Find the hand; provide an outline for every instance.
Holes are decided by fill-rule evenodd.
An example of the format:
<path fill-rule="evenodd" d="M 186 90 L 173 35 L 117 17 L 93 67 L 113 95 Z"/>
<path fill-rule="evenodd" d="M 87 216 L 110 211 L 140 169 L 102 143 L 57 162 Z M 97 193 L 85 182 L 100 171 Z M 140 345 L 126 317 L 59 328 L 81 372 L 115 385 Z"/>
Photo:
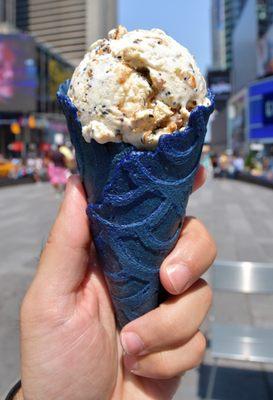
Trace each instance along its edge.
<path fill-rule="evenodd" d="M 116 328 L 113 310 L 106 284 L 97 263 L 94 248 L 90 238 L 89 226 L 85 211 L 86 201 L 80 181 L 77 177 L 72 177 L 68 183 L 63 203 L 42 255 L 36 275 L 24 299 L 21 310 L 21 365 L 22 391 L 25 400 L 126 400 L 171 399 L 177 387 L 180 374 L 200 364 L 205 348 L 205 339 L 198 329 L 206 315 L 211 303 L 211 292 L 207 284 L 199 278 L 212 263 L 215 256 L 215 246 L 213 240 L 200 222 L 193 218 L 186 219 L 181 236 L 175 248 L 162 265 L 160 275 L 162 284 L 173 296 L 159 307 L 124 327 L 120 334 Z M 201 168 L 195 183 L 195 190 L 204 182 L 204 172 Z"/>

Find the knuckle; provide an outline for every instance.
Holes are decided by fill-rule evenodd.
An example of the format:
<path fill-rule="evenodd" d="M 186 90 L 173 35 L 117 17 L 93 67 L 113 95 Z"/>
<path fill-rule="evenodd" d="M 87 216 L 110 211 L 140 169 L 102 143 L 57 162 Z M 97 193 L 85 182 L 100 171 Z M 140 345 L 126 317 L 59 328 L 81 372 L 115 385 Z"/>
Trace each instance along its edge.
<path fill-rule="evenodd" d="M 206 242 L 207 247 L 210 249 L 211 253 L 215 258 L 217 253 L 217 248 L 216 243 L 213 237 L 210 233 L 209 231 L 203 223 L 202 221 L 196 218 L 192 218 L 193 229 L 194 227 L 195 231 L 197 231 L 199 236 L 201 234 Z"/>
<path fill-rule="evenodd" d="M 199 281 L 199 283 L 202 288 L 202 298 L 205 303 L 206 305 L 207 303 L 208 309 L 211 305 L 213 300 L 213 293 L 212 289 L 209 285 L 204 279 L 200 278 Z"/>
<path fill-rule="evenodd" d="M 177 315 L 172 312 L 173 311 L 168 308 L 167 308 L 165 304 L 163 303 L 160 307 L 162 315 L 160 329 L 160 333 L 158 330 L 158 332 L 162 338 L 170 337 L 170 336 L 174 338 L 177 337 L 178 333 L 179 333 L 177 327 Z"/>
<path fill-rule="evenodd" d="M 203 360 L 206 349 L 206 345 L 207 345 L 205 336 L 200 332 L 199 331 L 196 335 L 195 340 L 196 341 L 195 348 L 195 352 L 193 362 L 193 366 L 195 367 L 199 365 L 202 361 Z"/>
<path fill-rule="evenodd" d="M 157 366 L 157 376 L 161 379 L 169 379 L 176 375 L 177 373 L 176 369 L 174 367 L 174 363 L 171 362 L 169 355 L 167 351 L 163 351 L 159 353 L 159 360 Z"/>
<path fill-rule="evenodd" d="M 198 231 L 199 233 L 201 229 L 202 230 L 206 229 L 204 225 L 200 219 L 194 216 L 189 216 L 188 222 L 189 224 L 189 228 L 191 224 L 191 228 L 193 231 L 193 229 Z"/>
<path fill-rule="evenodd" d="M 213 237 L 208 233 L 209 236 L 208 237 L 209 245 L 211 250 L 211 254 L 212 262 L 213 263 L 217 255 L 217 246 L 215 241 Z"/>
<path fill-rule="evenodd" d="M 209 255 L 210 261 L 210 263 L 211 265 L 214 261 L 217 255 L 217 246 L 215 241 L 213 237 L 204 225 L 203 228 L 203 239 Z"/>

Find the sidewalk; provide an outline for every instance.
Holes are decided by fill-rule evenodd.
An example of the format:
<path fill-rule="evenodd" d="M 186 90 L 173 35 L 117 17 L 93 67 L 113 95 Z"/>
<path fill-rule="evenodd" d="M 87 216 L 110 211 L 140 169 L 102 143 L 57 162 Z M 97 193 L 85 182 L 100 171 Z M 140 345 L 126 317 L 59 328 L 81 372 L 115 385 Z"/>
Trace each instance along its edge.
<path fill-rule="evenodd" d="M 0 395 L 4 392 L 19 375 L 18 322 L 18 310 L 21 299 L 34 273 L 38 258 L 51 224 L 57 212 L 59 202 L 48 183 L 37 185 L 25 185 L 0 189 L 0 251 L 1 255 L 0 272 Z M 273 190 L 235 181 L 216 180 L 207 182 L 206 187 L 193 195 L 189 207 L 189 214 L 197 216 L 205 223 L 215 238 L 218 245 L 218 257 L 226 260 L 273 261 Z M 273 397 L 273 368 L 269 365 L 264 367 L 258 364 L 240 363 L 221 361 L 214 395 L 216 400 L 268 400 Z M 215 312 L 222 321 L 246 323 L 253 321 L 258 326 L 273 326 L 273 296 L 260 296 L 229 295 L 223 293 L 215 295 Z M 183 379 L 181 388 L 174 399 L 178 400 L 196 400 L 204 398 L 208 375 L 212 361 L 208 350 L 204 364 L 200 369 L 187 373 Z M 209 325 L 206 321 L 203 328 L 209 337 Z"/>
<path fill-rule="evenodd" d="M 242 182 L 225 180 L 214 180 L 207 183 L 206 187 L 193 195 L 188 209 L 189 213 L 198 217 L 204 222 L 216 240 L 218 248 L 218 258 L 225 260 L 273 262 L 273 194 L 272 190 Z M 273 398 L 273 365 L 264 365 L 256 363 L 250 363 L 220 360 L 216 378 L 216 383 L 213 393 L 213 400 L 269 400 Z M 240 324 L 252 324 L 265 327 L 273 327 L 273 296 L 256 295 L 248 296 L 240 294 L 215 293 L 213 313 L 218 321 L 222 322 Z M 174 400 L 195 400 L 204 399 L 211 367 L 215 363 L 212 359 L 208 348 L 204 362 L 200 369 L 189 372 L 184 378 L 180 389 Z M 210 339 L 209 321 L 205 322 L 203 330 Z"/>

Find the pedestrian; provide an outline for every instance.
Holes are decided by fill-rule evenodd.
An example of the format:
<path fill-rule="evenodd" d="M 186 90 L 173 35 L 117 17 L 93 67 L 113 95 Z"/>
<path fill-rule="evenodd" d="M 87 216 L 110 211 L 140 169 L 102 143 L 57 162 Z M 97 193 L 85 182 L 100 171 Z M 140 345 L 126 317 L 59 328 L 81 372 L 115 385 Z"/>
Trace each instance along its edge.
<path fill-rule="evenodd" d="M 113 400 L 150 399 L 170 400 L 176 391 L 182 374 L 186 371 L 197 366 L 201 362 L 206 345 L 205 338 L 199 330 L 211 304 L 211 291 L 205 280 L 199 279 L 212 263 L 215 257 L 215 243 L 201 222 L 194 218 L 186 218 L 181 235 L 174 249 L 163 262 L 160 271 L 161 283 L 169 294 L 169 298 L 159 307 L 125 326 L 120 333 L 116 326 L 113 310 L 105 280 L 99 268 L 89 230 L 89 223 L 85 210 L 87 206 L 84 191 L 79 178 L 73 176 L 69 181 L 63 203 L 40 260 L 36 275 L 24 299 L 21 310 L 21 374 L 22 388 L 19 383 L 6 399 L 69 400 L 109 399 Z M 204 179 L 204 172 L 202 168 L 196 179 L 194 188 L 199 187 Z"/>
<path fill-rule="evenodd" d="M 60 194 L 64 190 L 67 180 L 69 176 L 69 171 L 66 166 L 65 159 L 64 155 L 58 149 L 54 150 L 52 150 L 49 155 L 48 170 L 48 174 L 50 182 L 54 188 L 57 194 Z"/>
<path fill-rule="evenodd" d="M 240 173 L 241 173 L 244 171 L 245 163 L 243 158 L 240 154 L 236 153 L 234 153 L 232 162 L 233 168 L 233 177 L 236 179 Z"/>

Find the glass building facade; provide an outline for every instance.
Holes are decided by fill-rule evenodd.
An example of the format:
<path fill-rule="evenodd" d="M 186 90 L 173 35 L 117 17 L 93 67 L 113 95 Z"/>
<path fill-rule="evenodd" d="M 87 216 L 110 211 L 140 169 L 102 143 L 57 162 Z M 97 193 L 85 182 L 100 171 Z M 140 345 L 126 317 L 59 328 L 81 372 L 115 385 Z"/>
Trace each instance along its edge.
<path fill-rule="evenodd" d="M 233 61 L 232 46 L 232 40 L 233 34 L 236 24 L 239 19 L 245 4 L 247 0 L 225 0 L 225 40 L 226 62 L 226 68 L 231 70 Z"/>
<path fill-rule="evenodd" d="M 211 4 L 212 36 L 213 60 L 213 69 L 231 69 L 233 60 L 232 51 L 232 38 L 234 30 L 247 0 L 212 0 Z"/>
<path fill-rule="evenodd" d="M 116 0 L 23 0 L 7 0 L 16 2 L 16 25 L 21 31 L 30 33 L 43 43 L 47 43 L 51 46 L 68 61 L 75 65 L 81 60 L 86 50 L 90 44 L 98 39 L 107 35 L 108 31 L 116 25 L 117 16 L 116 15 Z"/>
<path fill-rule="evenodd" d="M 265 33 L 266 33 L 270 26 L 273 22 L 273 0 L 257 0 L 257 9 L 258 27 L 258 31 L 260 39 Z"/>
<path fill-rule="evenodd" d="M 16 0 L 0 0 L 0 23 L 2 22 L 12 24 L 10 25 L 14 25 L 16 20 L 16 9 L 15 4 L 16 6 Z"/>

